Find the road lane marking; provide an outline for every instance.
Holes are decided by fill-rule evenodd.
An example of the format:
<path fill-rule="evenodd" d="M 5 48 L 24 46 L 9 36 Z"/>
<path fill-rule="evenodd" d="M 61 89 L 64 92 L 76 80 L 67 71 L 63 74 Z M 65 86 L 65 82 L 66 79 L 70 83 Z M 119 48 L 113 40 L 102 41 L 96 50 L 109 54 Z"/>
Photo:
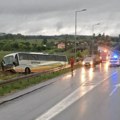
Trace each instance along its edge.
<path fill-rule="evenodd" d="M 86 87 L 84 86 L 81 87 L 77 89 L 71 94 L 64 99 L 52 108 L 49 110 L 44 114 L 35 120 L 49 120 L 61 112 L 68 107 L 73 103 L 77 101 L 78 100 L 87 93 L 95 87 L 91 86 L 85 91 L 84 90 Z"/>
<path fill-rule="evenodd" d="M 116 84 L 115 87 L 112 92 L 111 92 L 109 96 L 112 96 L 120 86 L 120 84 Z"/>
<path fill-rule="evenodd" d="M 57 115 L 67 108 L 78 100 L 82 97 L 84 96 L 92 90 L 102 83 L 106 80 L 108 79 L 117 73 L 118 72 L 114 72 L 114 73 L 106 78 L 99 82 L 95 85 L 88 86 L 84 86 L 84 84 L 82 85 L 69 95 L 61 101 L 55 105 L 55 106 L 48 110 L 48 111 L 37 118 L 34 120 L 50 120 Z"/>

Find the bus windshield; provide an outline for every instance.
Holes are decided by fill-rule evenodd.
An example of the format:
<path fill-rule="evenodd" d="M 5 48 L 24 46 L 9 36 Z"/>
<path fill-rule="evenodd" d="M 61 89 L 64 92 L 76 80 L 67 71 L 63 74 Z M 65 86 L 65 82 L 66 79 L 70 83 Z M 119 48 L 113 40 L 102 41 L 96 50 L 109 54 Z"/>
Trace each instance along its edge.
<path fill-rule="evenodd" d="M 13 56 L 6 56 L 8 57 L 4 57 L 4 60 L 5 64 L 13 64 L 13 60 L 14 60 Z"/>

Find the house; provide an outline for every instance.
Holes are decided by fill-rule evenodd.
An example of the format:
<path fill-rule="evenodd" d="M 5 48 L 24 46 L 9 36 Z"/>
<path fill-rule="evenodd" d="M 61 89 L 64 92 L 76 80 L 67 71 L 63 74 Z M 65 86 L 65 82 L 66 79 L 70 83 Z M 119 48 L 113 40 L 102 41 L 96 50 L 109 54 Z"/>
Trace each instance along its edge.
<path fill-rule="evenodd" d="M 60 49 L 64 49 L 65 47 L 65 43 L 63 42 L 61 42 L 57 44 L 57 48 Z"/>

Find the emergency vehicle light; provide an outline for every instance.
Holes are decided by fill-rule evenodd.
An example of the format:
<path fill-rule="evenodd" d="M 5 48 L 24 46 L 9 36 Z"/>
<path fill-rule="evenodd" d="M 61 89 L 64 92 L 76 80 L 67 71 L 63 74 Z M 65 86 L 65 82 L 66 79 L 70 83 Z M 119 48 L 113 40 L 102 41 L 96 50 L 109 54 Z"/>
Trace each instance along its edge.
<path fill-rule="evenodd" d="M 118 56 L 116 55 L 112 56 L 115 58 L 118 58 Z"/>

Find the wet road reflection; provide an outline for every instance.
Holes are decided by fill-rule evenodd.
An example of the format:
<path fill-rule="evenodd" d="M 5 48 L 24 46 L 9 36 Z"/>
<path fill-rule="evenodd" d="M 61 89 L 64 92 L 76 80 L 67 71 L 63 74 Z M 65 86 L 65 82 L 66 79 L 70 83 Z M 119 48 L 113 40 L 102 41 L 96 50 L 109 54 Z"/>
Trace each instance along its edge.
<path fill-rule="evenodd" d="M 87 80 L 91 81 L 93 79 L 94 75 L 94 68 L 88 68 L 82 67 L 81 70 L 81 74 L 80 79 L 83 83 L 84 82 Z"/>
<path fill-rule="evenodd" d="M 96 68 L 88 68 L 82 67 L 80 73 L 80 82 L 81 80 L 83 84 L 80 87 L 79 92 L 79 96 L 84 96 L 78 101 L 74 103 L 76 104 L 71 105 L 69 108 L 59 115 L 54 118 L 53 120 L 61 120 L 61 118 L 67 120 L 102 120 L 113 120 L 114 117 L 114 120 L 119 120 L 120 116 L 119 111 L 120 111 L 119 106 L 120 102 L 120 98 L 118 94 L 114 94 L 113 98 L 115 98 L 115 100 L 111 98 L 110 98 L 109 94 L 116 84 L 120 85 L 120 68 L 116 67 L 109 67 L 109 66 L 108 62 L 106 62 L 96 66 Z M 117 92 L 119 92 L 120 94 L 119 90 L 120 92 L 119 87 Z M 88 93 L 88 94 L 85 95 L 85 93 Z M 112 111 L 116 111 L 117 112 L 112 112 Z M 110 108 L 114 108 L 114 110 L 112 109 Z M 88 91 L 89 91 L 90 91 L 89 94 Z"/>
<path fill-rule="evenodd" d="M 72 77 L 71 72 L 65 74 L 61 76 L 54 78 L 54 83 L 40 89 L 38 89 L 32 93 L 29 94 L 17 99 L 16 100 L 9 103 L 5 106 L 2 106 L 0 110 L 0 120 L 22 120 L 30 120 L 30 119 L 34 120 L 43 114 L 46 114 L 48 110 L 54 110 L 51 112 L 49 112 L 49 117 L 51 116 L 52 120 L 120 120 L 109 117 L 109 119 L 104 119 L 108 117 L 108 114 L 115 116 L 117 112 L 117 114 L 118 118 L 120 118 L 119 110 L 120 98 L 118 99 L 120 95 L 120 92 L 111 96 L 112 99 L 109 98 L 109 94 L 111 93 L 114 88 L 115 85 L 120 83 L 120 71 L 118 67 L 114 68 L 110 68 L 107 63 L 103 63 L 99 65 L 98 65 L 94 68 L 88 68 L 82 67 L 74 70 L 73 72 L 73 76 Z M 116 72 L 118 72 L 118 74 L 112 75 Z M 120 87 L 116 92 L 120 91 Z M 112 112 L 113 111 L 112 115 L 110 112 Z M 54 116 L 53 118 L 52 116 L 53 114 Z M 110 109 L 115 108 L 112 110 Z"/>

